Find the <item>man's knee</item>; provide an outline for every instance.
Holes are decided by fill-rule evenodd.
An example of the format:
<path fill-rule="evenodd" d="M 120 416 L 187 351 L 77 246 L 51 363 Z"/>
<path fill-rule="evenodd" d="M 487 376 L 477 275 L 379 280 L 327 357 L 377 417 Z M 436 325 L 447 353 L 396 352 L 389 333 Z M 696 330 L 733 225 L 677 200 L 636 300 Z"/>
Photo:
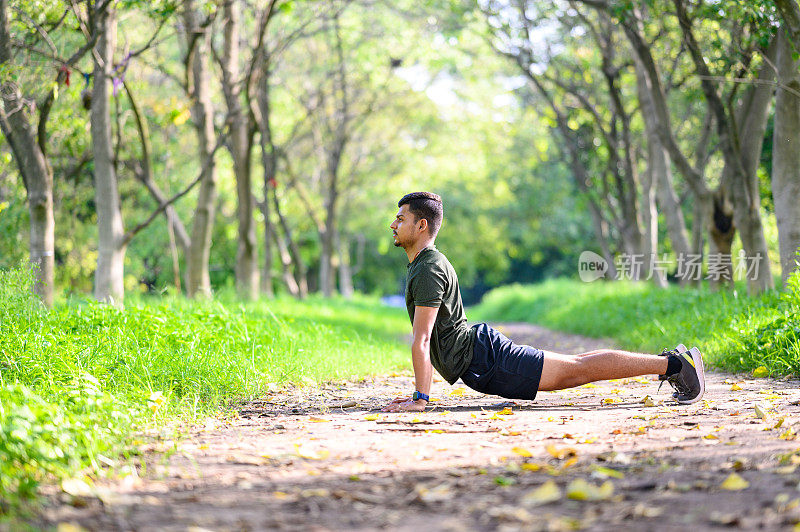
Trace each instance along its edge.
<path fill-rule="evenodd" d="M 556 356 L 545 356 L 542 377 L 539 388 L 543 391 L 563 389 L 578 386 L 586 382 L 583 370 L 584 362 L 581 355 L 558 355 Z"/>

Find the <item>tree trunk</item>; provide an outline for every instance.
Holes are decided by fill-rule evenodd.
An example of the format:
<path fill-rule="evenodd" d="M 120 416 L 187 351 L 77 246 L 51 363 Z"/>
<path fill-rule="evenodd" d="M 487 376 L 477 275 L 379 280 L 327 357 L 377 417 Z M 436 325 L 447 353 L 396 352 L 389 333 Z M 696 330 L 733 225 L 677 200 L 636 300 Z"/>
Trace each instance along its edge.
<path fill-rule="evenodd" d="M 790 274 L 797 269 L 797 253 L 800 243 L 800 100 L 798 93 L 800 89 L 800 62 L 794 60 L 792 46 L 782 28 L 778 30 L 778 50 L 777 54 L 778 84 L 775 107 L 772 176 L 771 182 L 777 222 L 782 278 L 784 284 Z"/>
<path fill-rule="evenodd" d="M 711 217 L 709 225 L 709 254 L 708 258 L 709 280 L 712 289 L 716 289 L 721 286 L 733 287 L 733 271 L 731 250 L 736 231 L 734 223 L 733 207 L 722 188 L 715 190 L 713 195 L 710 213 Z"/>
<path fill-rule="evenodd" d="M 635 61 L 637 81 L 638 97 L 647 137 L 647 163 L 656 184 L 657 201 L 664 215 L 672 247 L 677 257 L 688 257 L 690 252 L 685 221 L 681 207 L 674 189 L 672 175 L 668 153 L 661 142 L 657 129 L 657 125 L 654 119 L 655 112 L 645 73 L 640 61 Z M 681 278 L 680 282 L 683 286 L 689 280 Z"/>
<path fill-rule="evenodd" d="M 651 276 L 651 280 L 655 285 L 663 288 L 667 286 L 667 281 L 664 272 L 657 268 L 658 238 L 658 213 L 656 207 L 656 196 L 657 184 L 653 181 L 659 177 L 648 160 L 648 167 L 643 176 L 642 183 L 642 198 L 641 207 L 643 235 L 641 252 L 644 256 L 643 266 L 644 270 L 644 276 Z"/>
<path fill-rule="evenodd" d="M 277 247 L 282 269 L 282 276 L 287 289 L 291 295 L 297 298 L 301 297 L 299 285 L 291 271 L 292 263 L 292 259 L 285 240 L 279 235 L 277 231 L 272 231 L 271 234 L 274 242 Z"/>
<path fill-rule="evenodd" d="M 239 44 L 240 16 L 238 0 L 226 0 L 224 4 L 224 18 L 223 90 L 229 111 L 230 137 L 229 149 L 232 157 L 237 190 L 238 238 L 236 272 L 237 288 L 241 296 L 247 299 L 254 299 L 258 297 L 259 279 L 254 213 L 255 202 L 252 191 L 250 155 L 252 147 L 252 137 L 250 130 L 248 117 L 245 113 L 240 99 L 241 87 L 239 60 Z"/>
<path fill-rule="evenodd" d="M 339 263 L 339 289 L 342 296 L 348 299 L 352 297 L 354 292 L 352 275 L 352 271 L 350 265 L 350 252 L 349 239 L 341 234 L 337 234 Z"/>
<path fill-rule="evenodd" d="M 747 278 L 748 294 L 756 294 L 774 286 L 770 270 L 768 252 L 761 222 L 758 180 L 755 172 L 763 141 L 763 133 L 773 90 L 770 83 L 762 83 L 749 88 L 742 105 L 744 125 L 739 127 L 738 113 L 731 114 L 718 93 L 718 86 L 714 81 L 703 54 L 692 30 L 692 21 L 688 16 L 684 0 L 673 0 L 685 43 L 700 79 L 705 99 L 715 118 L 720 145 L 726 168 L 731 177 L 730 190 L 734 208 L 734 223 L 739 232 L 743 248 L 749 260 L 754 262 L 754 270 Z M 767 53 L 766 61 L 759 74 L 759 81 L 771 81 L 774 76 L 773 63 L 775 47 L 773 43 Z"/>
<path fill-rule="evenodd" d="M 183 14 L 190 57 L 186 67 L 191 71 L 186 75 L 189 82 L 188 93 L 191 103 L 192 118 L 197 137 L 199 160 L 208 163 L 201 181 L 192 224 L 190 244 L 186 260 L 186 289 L 188 297 L 211 296 L 209 268 L 210 253 L 215 216 L 217 192 L 216 186 L 217 178 L 217 167 L 211 159 L 215 144 L 214 113 L 210 87 L 210 68 L 208 63 L 210 40 L 208 29 L 200 27 L 200 16 L 192 1 L 187 1 Z"/>
<path fill-rule="evenodd" d="M 253 110 L 260 135 L 260 142 L 263 172 L 263 191 L 264 199 L 262 208 L 264 219 L 264 242 L 265 246 L 264 269 L 262 276 L 262 291 L 270 296 L 274 294 L 271 271 L 273 258 L 271 240 L 280 241 L 275 232 L 275 228 L 269 216 L 270 206 L 270 190 L 274 195 L 274 190 L 277 185 L 277 156 L 272 136 L 270 89 L 270 66 L 267 56 L 261 62 L 261 67 L 259 89 L 256 97 L 257 108 Z M 285 257 L 283 250 L 279 250 L 285 280 L 288 269 L 284 261 Z M 296 282 L 294 287 L 286 284 L 292 294 L 296 295 Z"/>
<path fill-rule="evenodd" d="M 271 240 L 273 240 L 275 235 L 275 229 L 270 218 L 269 199 L 265 196 L 262 206 L 262 213 L 264 217 L 264 244 L 265 248 L 264 257 L 263 270 L 261 276 L 261 293 L 270 298 L 274 297 L 274 290 L 272 278 L 272 267 L 273 257 Z M 267 193 L 266 186 L 265 193 Z"/>
<path fill-rule="evenodd" d="M 9 143 L 27 191 L 30 220 L 30 262 L 35 271 L 34 291 L 47 307 L 52 307 L 54 296 L 54 225 L 53 202 L 53 174 L 45 155 L 37 142 L 29 111 L 17 86 L 12 82 L 6 82 L 0 90 L 0 128 Z M 0 0 L 0 68 L 6 68 L 11 60 L 11 46 L 9 29 L 7 0 Z"/>
<path fill-rule="evenodd" d="M 122 305 L 124 294 L 124 261 L 126 246 L 123 241 L 124 232 L 116 174 L 114 170 L 113 149 L 111 135 L 111 120 L 109 108 L 109 81 L 113 68 L 113 53 L 116 35 L 116 20 L 114 11 L 108 9 L 96 15 L 95 25 L 99 36 L 94 52 L 93 87 L 91 113 L 91 131 L 94 161 L 95 200 L 97 212 L 98 234 L 98 256 L 94 292 L 95 298 L 99 301 Z"/>
<path fill-rule="evenodd" d="M 336 181 L 337 177 L 334 172 L 329 178 L 330 179 L 326 204 L 326 212 L 325 229 L 322 235 L 322 248 L 321 252 L 319 277 L 320 281 L 320 290 L 326 298 L 332 296 L 335 290 L 335 269 L 334 260 L 335 248 L 336 214 L 338 194 Z"/>
<path fill-rule="evenodd" d="M 291 231 L 285 218 L 282 213 L 275 189 L 273 189 L 272 194 L 273 205 L 290 251 L 295 270 L 295 275 L 299 298 L 303 299 L 308 296 L 307 269 L 299 248 L 293 238 Z"/>

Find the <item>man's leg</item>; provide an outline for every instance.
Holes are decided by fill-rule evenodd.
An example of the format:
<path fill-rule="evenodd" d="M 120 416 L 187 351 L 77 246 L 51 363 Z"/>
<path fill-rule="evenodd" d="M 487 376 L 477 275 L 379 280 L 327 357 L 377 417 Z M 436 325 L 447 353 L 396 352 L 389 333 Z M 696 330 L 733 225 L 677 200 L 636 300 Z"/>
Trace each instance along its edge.
<path fill-rule="evenodd" d="M 539 391 L 550 391 L 574 387 L 591 382 L 602 380 L 625 378 L 643 375 L 659 375 L 667 373 L 668 361 L 667 356 L 661 356 L 617 350 L 606 349 L 593 351 L 576 355 L 565 355 L 544 350 L 544 360 L 539 387 Z"/>

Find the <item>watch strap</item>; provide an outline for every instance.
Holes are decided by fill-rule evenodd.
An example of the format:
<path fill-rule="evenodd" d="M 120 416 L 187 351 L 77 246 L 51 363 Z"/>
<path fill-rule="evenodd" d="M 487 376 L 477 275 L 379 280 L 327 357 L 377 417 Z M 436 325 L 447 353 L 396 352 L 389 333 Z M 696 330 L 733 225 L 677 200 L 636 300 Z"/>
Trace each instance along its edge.
<path fill-rule="evenodd" d="M 427 402 L 431 401 L 429 395 L 422 393 L 418 391 L 415 391 L 412 397 L 414 401 L 421 399 L 426 401 Z"/>

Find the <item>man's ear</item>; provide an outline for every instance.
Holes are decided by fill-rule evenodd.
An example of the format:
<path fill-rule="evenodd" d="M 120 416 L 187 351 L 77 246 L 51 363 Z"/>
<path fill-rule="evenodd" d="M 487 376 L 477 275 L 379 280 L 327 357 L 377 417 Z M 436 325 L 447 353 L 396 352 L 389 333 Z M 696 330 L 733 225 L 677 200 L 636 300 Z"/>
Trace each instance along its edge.
<path fill-rule="evenodd" d="M 420 218 L 419 223 L 420 221 L 420 228 L 422 233 L 428 232 L 428 223 L 427 219 L 423 218 Z"/>

